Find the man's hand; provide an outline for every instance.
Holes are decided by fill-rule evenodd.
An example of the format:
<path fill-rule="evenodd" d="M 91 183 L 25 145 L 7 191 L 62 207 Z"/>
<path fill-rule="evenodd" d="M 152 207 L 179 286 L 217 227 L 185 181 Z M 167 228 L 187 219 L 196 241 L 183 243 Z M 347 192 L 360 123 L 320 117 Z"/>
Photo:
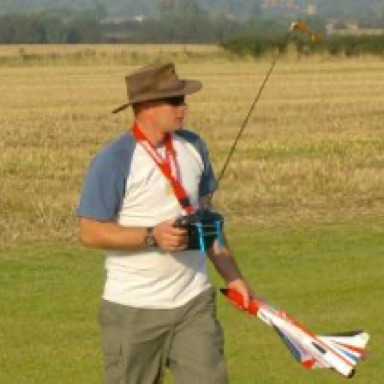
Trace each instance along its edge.
<path fill-rule="evenodd" d="M 239 278 L 229 282 L 227 285 L 227 288 L 238 292 L 242 295 L 243 299 L 244 309 L 248 309 L 251 298 L 252 299 L 253 295 L 252 291 L 244 281 L 243 279 Z"/>
<path fill-rule="evenodd" d="M 174 221 L 170 220 L 161 223 L 155 226 L 153 233 L 159 248 L 165 251 L 174 252 L 183 250 L 187 247 L 188 243 L 188 235 L 186 230 L 182 228 L 174 226 Z"/>

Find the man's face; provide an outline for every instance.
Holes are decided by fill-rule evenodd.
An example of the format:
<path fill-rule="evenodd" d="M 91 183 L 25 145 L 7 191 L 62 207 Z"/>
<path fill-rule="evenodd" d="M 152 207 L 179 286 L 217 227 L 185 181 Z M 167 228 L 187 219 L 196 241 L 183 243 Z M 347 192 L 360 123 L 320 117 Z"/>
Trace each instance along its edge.
<path fill-rule="evenodd" d="M 179 96 L 155 101 L 151 102 L 151 117 L 153 122 L 160 131 L 164 132 L 168 132 L 175 131 L 181 128 L 185 117 L 186 109 L 186 105 L 184 96 Z"/>

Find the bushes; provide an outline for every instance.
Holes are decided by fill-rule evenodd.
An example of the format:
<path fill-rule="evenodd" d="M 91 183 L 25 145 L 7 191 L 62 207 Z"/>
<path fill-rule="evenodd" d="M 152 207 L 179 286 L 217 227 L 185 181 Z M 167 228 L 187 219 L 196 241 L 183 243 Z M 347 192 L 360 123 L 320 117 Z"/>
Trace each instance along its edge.
<path fill-rule="evenodd" d="M 284 37 L 277 37 L 268 39 L 259 37 L 244 36 L 232 38 L 220 44 L 226 50 L 237 55 L 259 57 L 263 55 L 269 50 L 277 48 L 283 53 L 287 50 L 288 44 L 294 44 L 298 53 L 305 53 L 307 56 L 313 53 L 326 52 L 332 55 L 357 56 L 367 54 L 379 55 L 384 56 L 384 34 L 379 35 L 333 35 L 320 44 L 314 44 L 310 42 L 296 39 L 289 40 Z"/>
<path fill-rule="evenodd" d="M 228 40 L 220 44 L 221 47 L 228 51 L 237 55 L 244 56 L 250 55 L 256 57 L 261 57 L 269 51 L 278 48 L 282 52 L 286 51 L 287 45 L 282 38 L 267 39 L 260 37 L 240 36 Z"/>
<path fill-rule="evenodd" d="M 333 55 L 357 56 L 365 54 L 384 55 L 384 34 L 380 35 L 357 35 L 333 36 L 329 39 L 327 43 L 328 47 L 328 52 Z"/>

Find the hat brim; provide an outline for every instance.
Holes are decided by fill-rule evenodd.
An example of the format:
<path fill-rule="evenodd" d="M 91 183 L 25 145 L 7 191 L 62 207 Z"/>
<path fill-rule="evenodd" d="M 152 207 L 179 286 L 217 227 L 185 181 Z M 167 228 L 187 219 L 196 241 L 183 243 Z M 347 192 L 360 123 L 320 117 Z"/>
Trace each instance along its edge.
<path fill-rule="evenodd" d="M 202 87 L 202 83 L 197 80 L 182 80 L 183 86 L 176 90 L 163 91 L 156 94 L 153 93 L 152 95 L 144 97 L 139 97 L 135 99 L 131 99 L 129 102 L 122 105 L 112 111 L 112 113 L 117 113 L 123 110 L 132 105 L 149 101 L 159 100 L 171 97 L 187 95 L 195 93 L 199 91 Z"/>

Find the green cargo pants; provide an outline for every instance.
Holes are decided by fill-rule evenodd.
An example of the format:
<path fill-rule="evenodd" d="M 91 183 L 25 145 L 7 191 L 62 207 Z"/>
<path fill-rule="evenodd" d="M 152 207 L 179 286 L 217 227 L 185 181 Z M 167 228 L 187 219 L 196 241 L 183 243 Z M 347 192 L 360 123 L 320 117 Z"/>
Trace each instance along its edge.
<path fill-rule="evenodd" d="M 169 368 L 177 384 L 228 384 L 227 369 L 223 349 L 223 333 L 215 312 L 215 293 L 214 289 L 209 289 L 183 306 L 175 309 L 142 309 L 120 305 L 103 300 L 100 309 L 100 319 L 105 369 L 105 384 L 161 384 L 165 366 Z"/>

